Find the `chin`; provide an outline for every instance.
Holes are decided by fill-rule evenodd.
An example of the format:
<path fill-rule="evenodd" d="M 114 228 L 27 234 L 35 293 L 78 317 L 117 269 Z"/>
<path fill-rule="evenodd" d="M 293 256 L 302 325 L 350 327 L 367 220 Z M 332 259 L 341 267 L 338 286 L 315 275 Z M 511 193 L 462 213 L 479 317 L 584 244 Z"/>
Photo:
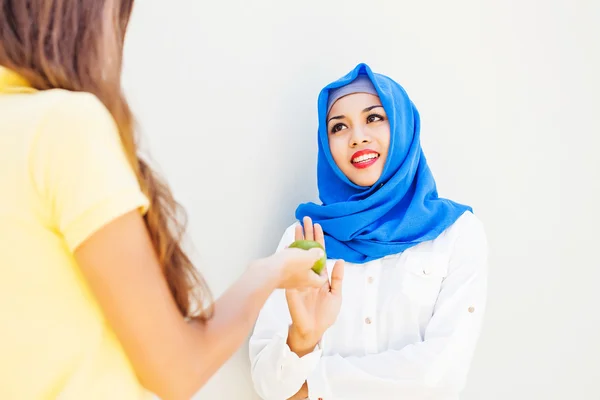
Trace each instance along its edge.
<path fill-rule="evenodd" d="M 353 183 L 359 186 L 366 187 L 370 187 L 374 185 L 377 181 L 379 179 L 378 177 L 375 179 L 370 179 L 362 177 L 362 179 L 350 179 Z"/>
<path fill-rule="evenodd" d="M 348 178 L 351 182 L 358 186 L 365 187 L 370 187 L 376 184 L 380 178 L 383 172 L 383 168 L 379 168 L 378 169 L 379 165 L 374 165 L 366 169 L 359 170 L 352 166 L 345 171 L 343 171 Z"/>
<path fill-rule="evenodd" d="M 358 186 L 365 187 L 370 187 L 374 185 L 379 179 L 383 171 L 379 170 L 374 171 L 372 170 L 368 170 L 358 171 L 355 167 L 351 166 L 347 170 L 342 169 L 342 171 L 351 182 Z"/>

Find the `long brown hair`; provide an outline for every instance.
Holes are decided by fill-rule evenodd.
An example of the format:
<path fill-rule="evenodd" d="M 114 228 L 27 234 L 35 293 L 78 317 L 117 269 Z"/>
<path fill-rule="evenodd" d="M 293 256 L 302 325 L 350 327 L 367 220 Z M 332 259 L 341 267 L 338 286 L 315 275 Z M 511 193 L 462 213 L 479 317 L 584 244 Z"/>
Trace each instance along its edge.
<path fill-rule="evenodd" d="M 123 95 L 121 85 L 122 56 L 125 33 L 133 7 L 134 0 L 0 0 L 0 64 L 23 76 L 34 88 L 42 90 L 55 88 L 92 93 L 98 97 L 111 113 L 118 126 L 123 146 L 142 189 L 150 201 L 149 210 L 144 218 L 165 277 L 182 316 L 204 320 L 211 317 L 213 309 L 212 296 L 203 278 L 196 270 L 180 245 L 185 228 L 185 216 L 166 184 L 138 154 L 132 113 Z"/>

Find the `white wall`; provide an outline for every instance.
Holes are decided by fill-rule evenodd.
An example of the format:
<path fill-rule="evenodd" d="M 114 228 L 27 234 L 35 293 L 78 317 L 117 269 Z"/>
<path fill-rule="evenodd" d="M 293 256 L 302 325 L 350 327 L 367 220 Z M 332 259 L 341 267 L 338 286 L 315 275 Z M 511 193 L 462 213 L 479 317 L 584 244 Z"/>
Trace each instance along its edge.
<path fill-rule="evenodd" d="M 442 195 L 471 204 L 487 226 L 491 250 L 490 298 L 486 322 L 464 400 L 545 399 L 600 399 L 600 315 L 596 287 L 600 279 L 599 245 L 600 147 L 600 27 L 600 6 L 597 0 L 445 1 L 387 1 L 307 0 L 300 2 L 269 0 L 238 1 L 138 0 L 128 42 L 125 82 L 152 152 L 190 216 L 190 234 L 199 255 L 195 259 L 218 295 L 241 273 L 249 260 L 272 252 L 299 201 L 315 199 L 316 97 L 321 87 L 363 61 L 403 84 L 421 112 L 424 147 Z M 255 399 L 250 383 L 246 347 L 200 392 L 198 399 Z"/>

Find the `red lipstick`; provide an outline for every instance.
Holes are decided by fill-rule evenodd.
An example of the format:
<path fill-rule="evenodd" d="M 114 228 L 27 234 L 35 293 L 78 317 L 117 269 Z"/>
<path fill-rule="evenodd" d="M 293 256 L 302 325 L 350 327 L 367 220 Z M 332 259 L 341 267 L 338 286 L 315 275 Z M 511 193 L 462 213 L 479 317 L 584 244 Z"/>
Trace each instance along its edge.
<path fill-rule="evenodd" d="M 351 160 L 352 165 L 357 168 L 362 169 L 367 168 L 375 163 L 379 158 L 379 153 L 369 149 L 364 149 L 366 150 L 361 150 L 353 154 Z"/>

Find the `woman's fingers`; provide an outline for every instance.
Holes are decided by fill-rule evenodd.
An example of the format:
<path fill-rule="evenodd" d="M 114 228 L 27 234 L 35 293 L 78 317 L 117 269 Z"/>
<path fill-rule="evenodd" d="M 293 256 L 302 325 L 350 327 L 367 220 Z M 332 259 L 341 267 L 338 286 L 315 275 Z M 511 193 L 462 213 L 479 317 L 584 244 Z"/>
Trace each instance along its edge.
<path fill-rule="evenodd" d="M 311 241 L 315 240 L 314 237 L 313 223 L 310 217 L 304 217 L 303 221 L 304 231 L 304 236 L 305 240 L 309 240 Z"/>
<path fill-rule="evenodd" d="M 314 224 L 314 240 L 319 243 L 325 248 L 324 232 L 320 224 Z"/>
<path fill-rule="evenodd" d="M 342 285 L 344 274 L 344 260 L 338 260 L 335 264 L 332 271 L 330 289 L 331 293 L 335 295 L 341 295 L 342 291 Z"/>
<path fill-rule="evenodd" d="M 304 239 L 303 229 L 302 225 L 297 225 L 295 228 L 295 241 Z"/>

